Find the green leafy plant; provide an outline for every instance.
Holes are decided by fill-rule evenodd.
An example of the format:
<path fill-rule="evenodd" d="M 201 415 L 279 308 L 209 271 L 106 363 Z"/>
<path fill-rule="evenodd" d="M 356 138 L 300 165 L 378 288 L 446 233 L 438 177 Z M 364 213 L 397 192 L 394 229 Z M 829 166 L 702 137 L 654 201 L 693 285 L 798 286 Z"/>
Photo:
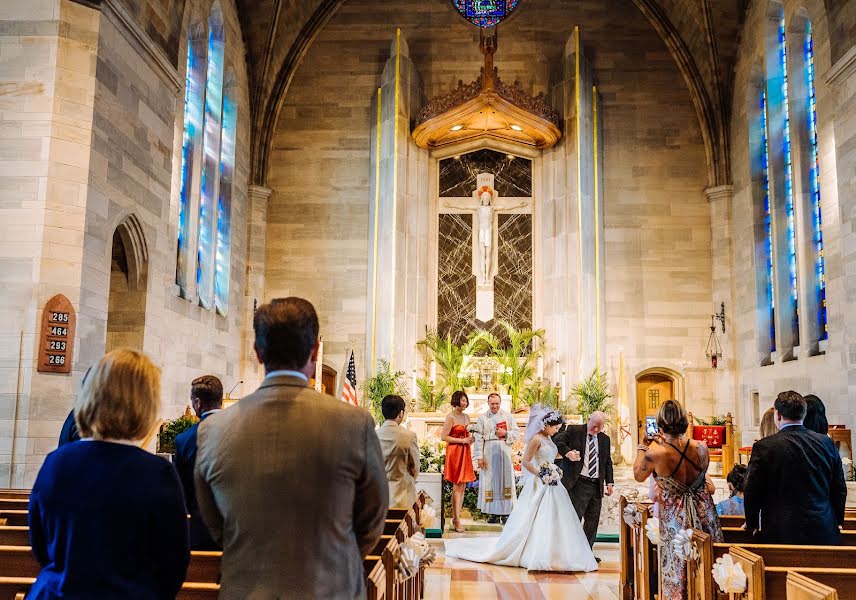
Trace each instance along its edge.
<path fill-rule="evenodd" d="M 560 391 L 558 386 L 533 383 L 533 384 L 526 386 L 521 395 L 521 403 L 530 406 L 537 404 L 541 404 L 552 407 L 559 408 L 559 397 Z"/>
<path fill-rule="evenodd" d="M 722 426 L 726 425 L 727 421 L 725 415 L 720 415 L 716 416 L 712 416 L 706 419 L 702 417 L 693 416 L 693 420 L 699 425 L 706 426 Z"/>
<path fill-rule="evenodd" d="M 175 438 L 195 424 L 198 420 L 192 417 L 182 416 L 175 419 L 165 421 L 161 426 L 158 436 L 158 452 L 174 454 L 176 450 L 175 447 Z"/>
<path fill-rule="evenodd" d="M 572 388 L 571 393 L 576 400 L 574 410 L 586 420 L 596 411 L 600 411 L 606 414 L 608 422 L 615 417 L 616 412 L 615 407 L 611 400 L 607 378 L 607 374 L 595 368 L 590 375 Z"/>
<path fill-rule="evenodd" d="M 365 403 L 377 423 L 382 423 L 384 419 L 381 410 L 381 404 L 384 397 L 391 394 L 405 396 L 405 373 L 401 371 L 392 372 L 391 364 L 386 360 L 382 359 L 378 361 L 378 370 L 374 376 L 366 380 L 362 386 L 365 396 Z"/>
<path fill-rule="evenodd" d="M 436 412 L 446 397 L 443 392 L 435 393 L 434 387 L 428 379 L 424 378 L 417 378 L 418 395 L 417 399 L 419 410 L 423 412 Z"/>
<path fill-rule="evenodd" d="M 499 323 L 504 330 L 508 338 L 507 344 L 491 333 L 484 332 L 480 333 L 490 346 L 493 354 L 504 371 L 500 375 L 500 383 L 507 386 L 511 399 L 512 410 L 518 410 L 522 404 L 521 396 L 525 382 L 532 378 L 538 357 L 541 353 L 541 349 L 531 350 L 535 339 L 544 340 L 544 330 L 518 329 L 507 321 L 500 319 Z"/>
<path fill-rule="evenodd" d="M 444 337 L 438 335 L 436 331 L 429 330 L 424 339 L 416 344 L 428 350 L 440 369 L 435 388 L 440 391 L 451 393 L 464 387 L 464 381 L 468 377 L 466 370 L 468 358 L 480 351 L 485 345 L 484 332 L 478 331 L 469 335 L 464 345 L 458 346 L 452 342 L 451 335 Z"/>

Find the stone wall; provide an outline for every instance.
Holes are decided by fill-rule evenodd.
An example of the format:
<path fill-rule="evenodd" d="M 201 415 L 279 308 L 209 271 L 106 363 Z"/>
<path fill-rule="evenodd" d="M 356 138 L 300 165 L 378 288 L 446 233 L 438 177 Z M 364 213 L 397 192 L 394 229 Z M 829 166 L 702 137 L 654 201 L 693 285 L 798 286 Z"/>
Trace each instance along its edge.
<path fill-rule="evenodd" d="M 45 454 L 55 448 L 60 426 L 72 404 L 83 372 L 103 354 L 107 333 L 113 235 L 118 226 L 131 232 L 136 267 L 146 299 L 144 349 L 162 369 L 163 416 L 170 419 L 183 411 L 192 378 L 206 372 L 220 376 L 228 390 L 239 377 L 243 323 L 249 128 L 249 106 L 242 40 L 234 3 L 223 4 L 227 30 L 226 65 L 236 73 L 239 91 L 238 148 L 233 198 L 230 309 L 227 319 L 180 299 L 174 281 L 181 139 L 184 62 L 177 73 L 160 45 L 145 34 L 125 5 L 105 1 L 97 11 L 65 0 L 39 0 L 25 3 L 4 3 L 0 11 L 0 73 L 2 94 L 0 140 L 0 271 L 4 286 L 0 294 L 2 353 L 0 372 L 0 485 L 30 486 Z M 71 376 L 34 373 L 41 306 L 56 293 L 65 293 L 79 315 Z M 190 2 L 184 28 L 192 16 L 207 20 L 210 1 Z M 8 474 L 14 442 L 14 474 Z M 17 416 L 15 436 L 11 424 Z"/>
<path fill-rule="evenodd" d="M 758 351 L 765 334 L 760 325 L 755 273 L 759 266 L 756 237 L 749 147 L 751 119 L 757 118 L 758 87 L 764 76 L 764 49 L 770 3 L 753 1 L 747 14 L 736 68 L 731 135 L 732 167 L 734 190 L 729 227 L 733 250 L 734 305 L 729 310 L 737 353 L 736 361 L 737 385 L 736 411 L 744 433 L 744 442 L 750 442 L 757 428 L 754 418 L 753 393 L 759 394 L 761 415 L 772 404 L 778 392 L 790 389 L 818 395 L 826 403 L 829 422 L 853 425 L 853 411 L 849 399 L 854 387 L 850 381 L 856 373 L 856 354 L 850 350 L 856 326 L 853 316 L 852 284 L 853 276 L 849 262 L 854 200 L 852 176 L 856 155 L 851 149 L 856 139 L 854 92 L 856 85 L 853 69 L 841 76 L 836 89 L 825 80 L 833 65 L 830 37 L 831 15 L 827 15 L 820 0 L 805 2 L 784 1 L 784 11 L 789 37 L 801 18 L 808 17 L 812 23 L 815 59 L 822 224 L 827 285 L 828 345 L 825 353 L 809 357 L 807 325 L 801 322 L 801 352 L 797 359 L 784 362 L 780 357 L 772 364 L 762 366 Z M 799 259 L 800 304 L 805 307 L 814 289 L 812 265 Z M 788 72 L 791 80 L 802 74 L 793 65 Z M 798 233 L 797 245 L 812 243 Z M 811 218 L 800 211 L 797 197 L 798 219 Z M 801 57 L 801 49 L 798 45 L 793 52 Z M 800 320 L 811 318 L 803 311 Z M 844 27 L 846 22 L 838 22 L 835 27 Z"/>
<path fill-rule="evenodd" d="M 603 101 L 606 307 L 607 346 L 602 367 L 615 373 L 619 352 L 624 352 L 631 389 L 634 374 L 652 366 L 668 366 L 686 376 L 689 406 L 704 415 L 714 403 L 710 370 L 704 367 L 704 347 L 711 312 L 710 221 L 703 190 L 706 186 L 705 156 L 700 131 L 687 88 L 664 44 L 636 8 L 627 2 L 532 0 L 500 28 L 496 62 L 504 82 L 518 80 L 529 93 L 549 92 L 561 78 L 564 47 L 575 25 L 579 24 Z M 347 348 L 355 344 L 360 382 L 367 364 L 359 349 L 365 347 L 366 284 L 368 255 L 371 105 L 396 27 L 401 27 L 428 97 L 448 92 L 460 80 L 474 80 L 482 64 L 477 30 L 456 16 L 442 0 L 415 5 L 403 1 L 351 0 L 341 7 L 310 46 L 285 98 L 277 127 L 268 182 L 273 191 L 268 218 L 265 298 L 292 294 L 306 297 L 319 308 L 327 363 L 340 370 Z"/>

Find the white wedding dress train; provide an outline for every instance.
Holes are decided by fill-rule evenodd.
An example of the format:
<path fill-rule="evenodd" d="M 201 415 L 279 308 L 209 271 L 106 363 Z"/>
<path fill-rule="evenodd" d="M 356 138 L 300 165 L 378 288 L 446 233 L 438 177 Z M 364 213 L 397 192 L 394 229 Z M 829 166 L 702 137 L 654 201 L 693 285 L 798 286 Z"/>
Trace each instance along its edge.
<path fill-rule="evenodd" d="M 540 479 L 523 470 L 527 480 L 515 506 L 500 536 L 490 537 L 456 538 L 445 541 L 445 556 L 469 561 L 524 568 L 541 571 L 595 571 L 598 566 L 566 489 L 560 484 L 553 486 L 543 484 Z M 537 467 L 545 462 L 553 463 L 558 449 L 550 439 L 543 441 L 532 462 Z"/>

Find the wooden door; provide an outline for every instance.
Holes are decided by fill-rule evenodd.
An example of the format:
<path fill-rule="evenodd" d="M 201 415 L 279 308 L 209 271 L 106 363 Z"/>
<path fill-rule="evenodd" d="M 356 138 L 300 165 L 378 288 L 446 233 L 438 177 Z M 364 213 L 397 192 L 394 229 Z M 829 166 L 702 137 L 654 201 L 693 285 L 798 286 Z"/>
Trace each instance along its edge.
<path fill-rule="evenodd" d="M 645 430 L 646 417 L 656 417 L 660 406 L 665 400 L 674 399 L 674 381 L 666 375 L 654 374 L 649 374 L 637 379 L 637 428 L 638 440 L 642 441 L 647 438 Z"/>

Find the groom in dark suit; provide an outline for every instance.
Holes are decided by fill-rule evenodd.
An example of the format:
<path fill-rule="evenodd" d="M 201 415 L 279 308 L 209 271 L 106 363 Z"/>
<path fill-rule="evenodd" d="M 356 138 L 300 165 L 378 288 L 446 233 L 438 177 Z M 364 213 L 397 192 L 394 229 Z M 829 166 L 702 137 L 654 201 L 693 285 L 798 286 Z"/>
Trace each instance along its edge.
<path fill-rule="evenodd" d="M 613 493 L 614 480 L 610 449 L 610 438 L 602 431 L 607 417 L 603 412 L 597 411 L 592 414 L 586 424 L 578 425 L 568 425 L 552 438 L 562 458 L 555 463 L 563 470 L 562 482 L 568 492 L 578 516 L 582 522 L 585 534 L 591 547 L 595 542 L 602 504 L 602 497 Z"/>
<path fill-rule="evenodd" d="M 841 543 L 839 528 L 844 522 L 846 498 L 847 494 L 840 455 L 829 437 L 809 430 L 803 426 L 807 403 L 798 392 L 788 391 L 779 394 L 774 404 L 774 420 L 780 432 L 757 441 L 753 446 L 744 487 L 746 528 L 754 533 L 759 542 L 769 544 L 814 545 L 837 545 Z"/>

